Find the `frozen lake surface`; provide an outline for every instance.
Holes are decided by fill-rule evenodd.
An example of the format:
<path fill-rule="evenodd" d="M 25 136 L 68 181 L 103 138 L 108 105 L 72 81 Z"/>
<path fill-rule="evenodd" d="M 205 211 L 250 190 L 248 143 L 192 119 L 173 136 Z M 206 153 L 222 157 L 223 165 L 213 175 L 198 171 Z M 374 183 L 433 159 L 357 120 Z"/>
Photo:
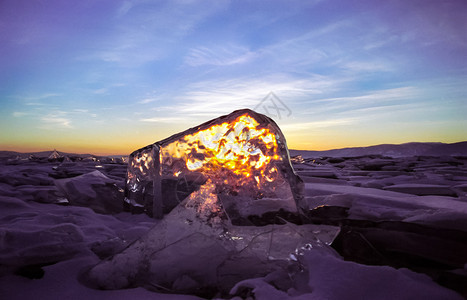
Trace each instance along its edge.
<path fill-rule="evenodd" d="M 305 222 L 317 225 L 321 224 L 337 228 L 340 232 L 330 247 L 320 247 L 306 250 L 301 260 L 306 272 L 294 277 L 288 288 L 282 287 L 275 271 L 265 277 L 251 278 L 236 284 L 229 297 L 254 297 L 262 299 L 461 299 L 467 296 L 467 161 L 466 157 L 434 156 L 391 157 L 379 155 L 344 157 L 312 157 L 304 155 L 294 160 L 294 168 L 305 182 L 306 199 L 310 209 Z M 122 211 L 120 206 L 127 164 L 117 160 L 95 161 L 91 159 L 77 162 L 17 159 L 4 158 L 0 162 L 0 287 L 0 294 L 9 299 L 134 299 L 190 299 L 198 296 L 155 292 L 139 287 L 116 290 L 96 290 L 81 283 L 82 273 L 103 260 L 120 252 L 149 232 L 159 222 L 143 214 L 135 215 Z"/>

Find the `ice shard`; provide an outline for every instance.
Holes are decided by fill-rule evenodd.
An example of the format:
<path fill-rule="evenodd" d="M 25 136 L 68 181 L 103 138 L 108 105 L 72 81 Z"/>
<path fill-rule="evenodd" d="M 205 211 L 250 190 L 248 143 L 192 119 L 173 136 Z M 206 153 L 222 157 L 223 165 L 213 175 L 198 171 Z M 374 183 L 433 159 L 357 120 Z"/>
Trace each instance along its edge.
<path fill-rule="evenodd" d="M 278 126 L 272 119 L 248 109 L 242 109 L 209 121 L 133 152 L 129 158 L 124 204 L 126 209 L 136 212 L 144 212 L 156 218 L 161 218 L 168 213 L 187 197 L 193 198 L 185 203 L 195 207 L 200 217 L 209 222 L 218 222 L 223 218 L 228 218 L 233 224 L 248 225 L 247 216 L 262 216 L 271 212 L 298 214 L 301 209 L 305 209 L 303 202 L 303 182 L 295 173 L 291 165 L 285 138 Z"/>
<path fill-rule="evenodd" d="M 301 248 L 318 247 L 327 247 L 333 240 L 339 231 L 338 227 L 310 224 L 298 225 L 287 223 L 282 225 L 272 224 L 264 226 L 233 226 L 226 220 L 221 219 L 210 223 L 200 218 L 197 206 L 188 203 L 197 203 L 204 198 L 204 191 L 186 199 L 155 225 L 149 232 L 120 253 L 101 262 L 90 269 L 82 280 L 90 286 L 101 289 L 117 289 L 140 286 L 159 292 L 195 294 L 207 298 L 212 298 L 216 295 L 226 295 L 237 282 L 247 279 L 265 276 L 277 270 L 282 270 L 291 276 L 300 271 L 300 266 L 296 257 Z"/>
<path fill-rule="evenodd" d="M 219 295 L 227 295 L 232 287 L 238 282 L 246 279 L 265 276 L 278 270 L 289 276 L 290 266 L 299 273 L 300 267 L 294 253 L 303 247 L 317 247 L 329 245 L 337 234 L 338 227 L 311 224 L 299 225 L 287 222 L 276 224 L 278 215 L 287 220 L 287 216 L 298 215 L 303 207 L 303 181 L 295 174 L 291 165 L 285 139 L 276 123 L 267 117 L 245 108 L 205 123 L 131 153 L 128 169 L 125 203 L 129 209 L 143 211 L 160 219 L 149 232 L 120 253 L 103 261 L 90 269 L 85 280 L 92 286 L 105 289 L 116 289 L 142 285 L 150 290 L 194 294 L 209 298 Z M 259 220 L 262 226 L 256 226 L 252 219 Z"/>

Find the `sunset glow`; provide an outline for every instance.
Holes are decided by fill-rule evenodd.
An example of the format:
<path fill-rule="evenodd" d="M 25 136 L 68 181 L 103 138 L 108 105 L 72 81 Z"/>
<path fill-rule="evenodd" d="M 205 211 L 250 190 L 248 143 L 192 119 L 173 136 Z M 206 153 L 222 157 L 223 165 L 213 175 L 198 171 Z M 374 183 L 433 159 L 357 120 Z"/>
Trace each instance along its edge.
<path fill-rule="evenodd" d="M 326 0 L 304 1 L 46 1 L 6 0 L 0 3 L 0 149 L 26 152 L 58 149 L 64 152 L 126 155 L 136 149 L 221 115 L 243 108 L 253 109 L 274 119 L 282 130 L 291 149 L 321 150 L 389 143 L 422 142 L 455 142 L 467 140 L 467 3 L 462 0 L 432 1 L 332 1 Z"/>

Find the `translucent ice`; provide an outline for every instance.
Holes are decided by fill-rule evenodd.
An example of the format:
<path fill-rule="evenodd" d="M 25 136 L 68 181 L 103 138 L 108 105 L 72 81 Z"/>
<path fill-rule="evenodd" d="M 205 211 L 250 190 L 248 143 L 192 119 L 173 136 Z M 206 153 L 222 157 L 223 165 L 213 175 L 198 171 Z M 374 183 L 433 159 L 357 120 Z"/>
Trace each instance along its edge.
<path fill-rule="evenodd" d="M 337 227 L 322 225 L 297 225 L 289 223 L 282 225 L 273 224 L 264 226 L 229 226 L 227 221 L 221 218 L 207 222 L 199 216 L 199 206 L 193 204 L 203 198 L 203 192 L 186 199 L 162 219 L 143 237 L 118 254 L 93 267 L 87 274 L 87 281 L 93 286 L 103 289 L 115 289 L 140 286 L 161 292 L 187 293 L 210 297 L 217 293 L 226 294 L 238 282 L 249 278 L 262 277 L 276 270 L 286 270 L 293 265 L 296 271 L 299 267 L 299 261 L 290 257 L 299 255 L 298 250 L 304 247 L 318 247 L 330 244 L 339 231 Z"/>
<path fill-rule="evenodd" d="M 243 109 L 207 122 L 133 152 L 129 159 L 125 196 L 125 207 L 135 212 L 144 211 L 149 215 L 159 218 L 168 213 L 188 196 L 199 201 L 188 201 L 186 205 L 195 205 L 199 215 L 207 221 L 218 222 L 220 218 L 229 218 L 233 223 L 244 224 L 248 216 L 255 215 L 260 216 L 265 213 L 281 211 L 293 213 L 298 213 L 303 207 L 303 181 L 293 172 L 285 139 L 276 123 L 268 117 L 247 109 Z"/>
<path fill-rule="evenodd" d="M 260 217 L 281 215 L 296 214 L 303 208 L 302 180 L 292 170 L 284 137 L 277 126 L 271 119 L 250 110 L 239 110 L 138 150 L 131 154 L 128 169 L 126 192 L 126 205 L 133 210 L 145 211 L 161 219 L 150 232 L 122 252 L 92 268 L 88 273 L 88 281 L 99 288 L 112 289 L 140 286 L 161 291 L 193 293 L 210 298 L 217 293 L 226 294 L 239 281 L 265 275 L 278 270 L 286 271 L 291 264 L 298 270 L 298 260 L 290 258 L 302 247 L 330 244 L 339 230 L 335 227 L 314 225 L 297 225 L 285 222 L 281 225 L 263 222 L 261 226 L 248 226 L 252 216 Z"/>

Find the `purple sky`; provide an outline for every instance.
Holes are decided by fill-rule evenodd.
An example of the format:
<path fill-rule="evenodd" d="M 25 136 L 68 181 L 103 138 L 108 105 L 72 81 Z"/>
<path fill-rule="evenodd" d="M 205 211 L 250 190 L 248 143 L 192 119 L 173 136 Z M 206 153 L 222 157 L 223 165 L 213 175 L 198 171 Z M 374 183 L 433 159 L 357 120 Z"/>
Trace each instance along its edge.
<path fill-rule="evenodd" d="M 23 150 L 47 150 L 55 148 L 64 151 L 124 154 L 204 121 L 240 108 L 254 108 L 272 91 L 292 113 L 279 116 L 272 110 L 267 112 L 259 105 L 258 112 L 267 113 L 279 123 L 291 148 L 318 149 L 416 141 L 453 142 L 467 140 L 467 0 L 423 1 L 188 1 L 43 1 L 1 0 L 0 5 L 0 127 L 0 149 Z"/>

